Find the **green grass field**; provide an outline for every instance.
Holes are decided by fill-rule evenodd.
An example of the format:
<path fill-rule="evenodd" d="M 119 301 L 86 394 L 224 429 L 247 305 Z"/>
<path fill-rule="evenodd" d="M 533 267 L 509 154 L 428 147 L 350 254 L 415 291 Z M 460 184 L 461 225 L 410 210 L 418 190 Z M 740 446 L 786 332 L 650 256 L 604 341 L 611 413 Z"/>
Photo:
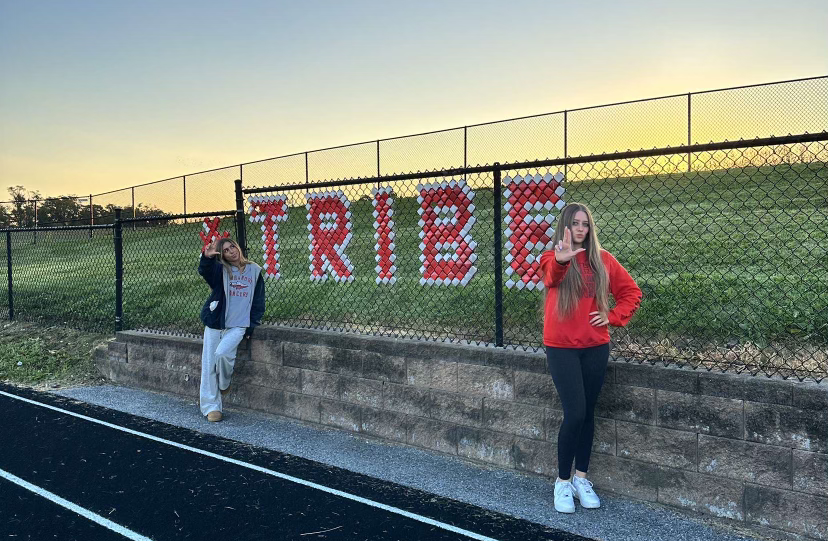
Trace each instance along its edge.
<path fill-rule="evenodd" d="M 586 202 L 595 214 L 602 242 L 631 273 L 646 293 L 640 310 L 628 328 L 615 334 L 617 341 L 632 344 L 672 343 L 679 349 L 713 351 L 722 345 L 745 344 L 782 351 L 825 353 L 828 345 L 828 168 L 824 161 L 803 164 L 567 182 L 565 200 Z M 372 202 L 360 198 L 365 188 L 343 188 L 350 199 L 354 237 L 346 251 L 355 268 L 356 279 L 348 284 L 310 282 L 307 220 L 304 206 L 290 208 L 288 221 L 280 225 L 282 279 L 268 281 L 265 322 L 317 325 L 364 332 L 490 342 L 494 339 L 493 197 L 490 177 L 478 176 L 468 181 L 475 189 L 476 222 L 471 233 L 478 245 L 477 274 L 467 287 L 419 286 L 418 207 L 415 198 L 400 196 L 395 201 L 397 284 L 375 285 Z M 91 240 L 86 232 L 39 232 L 36 243 L 31 232 L 12 234 L 15 313 L 20 317 L 108 331 L 114 324 L 114 258 L 110 233 L 97 230 Z M 199 222 L 124 231 L 124 329 L 145 327 L 200 333 L 199 311 L 209 289 L 196 274 Z M 534 347 L 540 343 L 539 292 L 504 289 L 504 330 L 507 343 Z M 250 258 L 262 264 L 260 223 L 247 223 Z M 5 280 L 1 281 L 0 307 L 8 308 Z M 401 194 L 411 193 L 413 183 L 393 187 Z M 234 232 L 232 221 L 226 218 L 222 228 Z"/>

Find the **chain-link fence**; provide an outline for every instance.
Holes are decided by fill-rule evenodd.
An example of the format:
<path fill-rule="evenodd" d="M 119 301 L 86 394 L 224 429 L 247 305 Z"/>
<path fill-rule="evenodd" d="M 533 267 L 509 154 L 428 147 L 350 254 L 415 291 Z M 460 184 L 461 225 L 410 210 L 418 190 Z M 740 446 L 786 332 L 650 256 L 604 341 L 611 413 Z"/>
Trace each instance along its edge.
<path fill-rule="evenodd" d="M 352 181 L 246 190 L 253 227 L 246 232 L 251 259 L 278 265 L 267 284 L 266 322 L 367 334 L 534 349 L 541 345 L 541 283 L 537 268 L 541 253 L 549 248 L 557 216 L 564 202 L 585 202 L 594 211 L 603 246 L 616 256 L 640 284 L 646 299 L 630 326 L 613 332 L 615 357 L 821 380 L 828 372 L 828 134 L 806 137 L 771 138 L 751 143 L 710 145 L 618 154 L 598 158 L 558 160 L 383 177 Z"/>
<path fill-rule="evenodd" d="M 132 228 L 133 220 L 123 221 L 123 329 L 148 329 L 176 334 L 196 334 L 200 336 L 204 328 L 198 317 L 201 307 L 209 292 L 205 283 L 196 273 L 201 248 L 213 236 L 237 238 L 235 211 L 210 212 L 208 216 L 191 214 L 180 216 L 175 220 L 154 219 L 138 222 L 142 227 Z"/>
<path fill-rule="evenodd" d="M 105 332 L 127 328 L 147 328 L 178 333 L 198 332 L 202 327 L 194 313 L 203 301 L 204 292 L 193 278 L 201 247 L 213 235 L 236 237 L 236 211 L 115 220 L 124 213 L 118 209 L 110 224 L 90 226 L 58 226 L 47 228 L 21 228 L 0 230 L 0 252 L 6 261 L 6 277 L 0 281 L 0 317 L 68 326 L 93 331 Z"/>
<path fill-rule="evenodd" d="M 397 337 L 533 349 L 540 347 L 542 289 L 537 265 L 541 253 L 549 248 L 556 219 L 565 202 L 585 202 L 593 209 L 603 246 L 617 257 L 640 284 L 646 298 L 629 327 L 613 332 L 615 358 L 823 380 L 828 368 L 828 133 L 624 153 L 587 158 L 556 159 L 283 187 L 236 189 L 236 210 L 134 218 L 119 210 L 114 224 L 77 227 L 5 229 L 0 236 L 7 260 L 8 279 L 0 281 L 0 315 L 103 331 L 118 328 L 138 328 L 198 335 L 201 326 L 196 315 L 208 291 L 195 272 L 199 250 L 212 235 L 229 235 L 239 239 L 267 276 L 265 323 Z"/>
<path fill-rule="evenodd" d="M 9 319 L 18 319 L 48 324 L 57 324 L 94 331 L 111 331 L 115 298 L 113 269 L 115 261 L 112 239 L 112 226 L 66 226 L 47 229 L 6 229 L 0 233 L 3 246 L 2 255 L 6 260 L 6 276 L 0 287 L 0 313 Z"/>

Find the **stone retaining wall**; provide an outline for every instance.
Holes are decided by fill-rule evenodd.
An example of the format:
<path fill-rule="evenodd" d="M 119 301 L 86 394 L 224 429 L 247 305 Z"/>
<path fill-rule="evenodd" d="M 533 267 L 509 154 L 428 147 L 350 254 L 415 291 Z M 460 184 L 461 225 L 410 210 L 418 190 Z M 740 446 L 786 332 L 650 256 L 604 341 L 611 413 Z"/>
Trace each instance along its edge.
<path fill-rule="evenodd" d="M 597 411 L 595 440 L 590 475 L 597 489 L 819 539 L 828 539 L 828 385 L 622 363 L 610 363 Z M 431 343 L 277 327 L 261 327 L 251 343 L 243 343 L 227 403 L 432 450 L 496 466 L 552 477 L 556 476 L 556 435 L 563 413 L 543 355 L 492 348 Z M 122 331 L 97 357 L 102 372 L 115 382 L 198 398 L 201 340 Z"/>

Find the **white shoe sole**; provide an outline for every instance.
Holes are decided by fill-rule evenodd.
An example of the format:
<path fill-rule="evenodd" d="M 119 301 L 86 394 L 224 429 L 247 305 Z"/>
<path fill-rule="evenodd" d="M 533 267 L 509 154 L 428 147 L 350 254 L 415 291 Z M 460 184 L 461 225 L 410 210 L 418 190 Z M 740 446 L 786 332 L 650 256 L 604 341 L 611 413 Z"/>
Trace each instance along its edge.
<path fill-rule="evenodd" d="M 562 509 L 557 506 L 555 506 L 555 510 L 560 513 L 570 514 L 575 513 L 576 509 L 574 505 L 572 508 L 564 509 Z"/>
<path fill-rule="evenodd" d="M 578 501 L 581 506 L 582 507 L 586 509 L 595 509 L 600 508 L 600 501 L 597 505 L 591 504 L 586 504 L 577 497 L 579 496 L 574 496 L 574 498 L 578 500 Z"/>

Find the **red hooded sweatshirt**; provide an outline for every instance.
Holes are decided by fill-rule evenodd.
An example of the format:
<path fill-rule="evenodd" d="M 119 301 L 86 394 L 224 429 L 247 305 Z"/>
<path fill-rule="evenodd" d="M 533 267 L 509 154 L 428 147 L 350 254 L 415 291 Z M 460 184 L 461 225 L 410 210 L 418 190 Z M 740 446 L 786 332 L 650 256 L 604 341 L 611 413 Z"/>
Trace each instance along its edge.
<path fill-rule="evenodd" d="M 594 326 L 590 324 L 590 312 L 598 311 L 594 289 L 593 272 L 589 264 L 586 251 L 578 253 L 572 261 L 562 265 L 556 261 L 554 250 L 542 253 L 540 264 L 544 285 L 548 289 L 544 311 L 544 324 L 543 341 L 545 346 L 564 348 L 586 348 L 605 344 L 610 342 L 608 326 Z M 601 257 L 609 277 L 609 290 L 615 300 L 616 306 L 608 312 L 609 325 L 623 326 L 628 323 L 639 306 L 642 298 L 642 292 L 630 275 L 610 253 L 602 250 Z M 558 287 L 573 261 L 579 265 L 585 286 L 583 295 L 579 301 L 572 315 L 564 321 L 559 321 L 557 307 Z"/>

